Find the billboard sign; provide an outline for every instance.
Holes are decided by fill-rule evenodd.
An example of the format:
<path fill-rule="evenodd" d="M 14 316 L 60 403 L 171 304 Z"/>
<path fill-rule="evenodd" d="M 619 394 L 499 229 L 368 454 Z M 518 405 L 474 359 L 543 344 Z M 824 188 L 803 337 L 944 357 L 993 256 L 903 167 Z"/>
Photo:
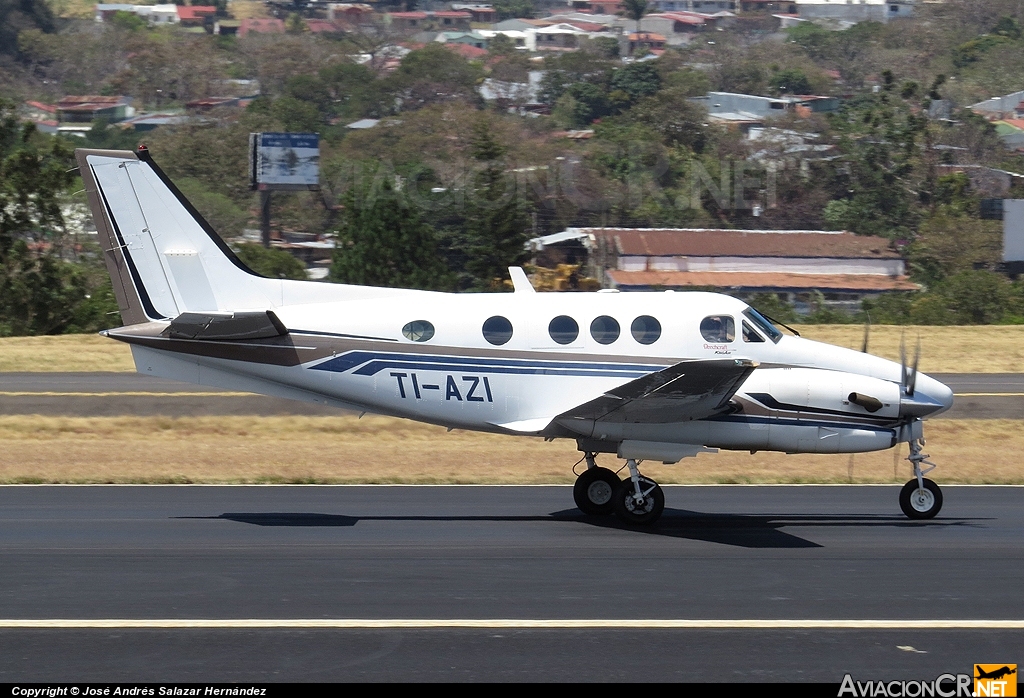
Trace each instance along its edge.
<path fill-rule="evenodd" d="M 319 135 L 315 133 L 252 133 L 250 137 L 250 181 L 252 188 L 257 189 L 293 188 L 304 189 L 319 186 Z"/>

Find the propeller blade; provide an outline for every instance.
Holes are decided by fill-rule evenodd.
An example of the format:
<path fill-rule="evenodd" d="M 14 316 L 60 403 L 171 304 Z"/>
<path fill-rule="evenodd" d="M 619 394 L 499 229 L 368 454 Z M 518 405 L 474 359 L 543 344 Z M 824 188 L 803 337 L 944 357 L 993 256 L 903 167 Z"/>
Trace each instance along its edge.
<path fill-rule="evenodd" d="M 918 366 L 921 350 L 921 343 L 920 336 L 918 337 L 913 363 L 911 367 L 907 385 L 907 395 L 913 397 L 916 383 L 916 378 L 918 370 Z"/>
<path fill-rule="evenodd" d="M 869 340 L 870 328 L 870 316 L 868 313 L 864 331 L 864 335 L 861 349 L 862 353 L 868 353 Z"/>
<path fill-rule="evenodd" d="M 908 374 L 906 358 L 905 339 L 905 332 L 901 333 L 901 337 L 899 349 L 901 369 L 901 387 L 906 389 L 908 384 Z"/>

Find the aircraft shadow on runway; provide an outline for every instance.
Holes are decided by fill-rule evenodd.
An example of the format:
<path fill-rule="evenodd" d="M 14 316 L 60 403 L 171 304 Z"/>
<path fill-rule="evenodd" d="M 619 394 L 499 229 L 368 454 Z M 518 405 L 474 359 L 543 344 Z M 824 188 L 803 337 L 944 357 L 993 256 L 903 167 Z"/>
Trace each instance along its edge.
<path fill-rule="evenodd" d="M 587 516 L 574 508 L 553 512 L 549 515 L 507 516 L 353 516 L 332 514 L 276 512 L 226 513 L 217 516 L 195 517 L 172 517 L 183 519 L 227 520 L 259 526 L 282 527 L 351 527 L 362 521 L 505 522 L 539 522 L 582 523 L 593 526 L 646 534 L 689 539 L 749 548 L 818 548 L 824 546 L 786 531 L 782 528 L 803 527 L 827 528 L 846 527 L 943 527 L 976 525 L 971 522 L 988 519 L 940 519 L 912 522 L 901 516 L 857 515 L 785 515 L 717 514 L 667 508 L 659 522 L 650 526 L 635 526 L 624 524 L 613 516 Z"/>

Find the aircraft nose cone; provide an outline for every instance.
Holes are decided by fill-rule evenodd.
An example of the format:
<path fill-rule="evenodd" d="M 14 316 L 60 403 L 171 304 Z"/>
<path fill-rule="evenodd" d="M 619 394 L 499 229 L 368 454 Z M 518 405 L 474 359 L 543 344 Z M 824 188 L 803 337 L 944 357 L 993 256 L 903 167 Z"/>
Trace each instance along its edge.
<path fill-rule="evenodd" d="M 953 392 L 949 387 L 934 379 L 919 374 L 913 396 L 902 395 L 900 403 L 900 417 L 922 417 L 935 415 L 950 409 L 953 403 Z"/>

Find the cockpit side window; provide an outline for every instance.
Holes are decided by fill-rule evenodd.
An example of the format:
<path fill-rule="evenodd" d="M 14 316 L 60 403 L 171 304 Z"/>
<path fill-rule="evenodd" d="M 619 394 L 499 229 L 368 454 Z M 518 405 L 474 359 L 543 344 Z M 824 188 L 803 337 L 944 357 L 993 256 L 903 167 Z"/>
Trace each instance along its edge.
<path fill-rule="evenodd" d="M 753 324 L 757 328 L 765 334 L 774 343 L 778 343 L 784 334 L 777 328 L 765 317 L 752 307 L 748 307 L 743 313 Z"/>
<path fill-rule="evenodd" d="M 755 331 L 747 321 L 743 319 L 742 324 L 742 334 L 744 342 L 753 343 L 759 343 L 765 341 L 763 337 Z"/>
<path fill-rule="evenodd" d="M 713 315 L 703 319 L 700 325 L 700 333 L 707 342 L 726 343 L 734 341 L 735 337 L 735 321 L 731 316 L 725 315 Z"/>

